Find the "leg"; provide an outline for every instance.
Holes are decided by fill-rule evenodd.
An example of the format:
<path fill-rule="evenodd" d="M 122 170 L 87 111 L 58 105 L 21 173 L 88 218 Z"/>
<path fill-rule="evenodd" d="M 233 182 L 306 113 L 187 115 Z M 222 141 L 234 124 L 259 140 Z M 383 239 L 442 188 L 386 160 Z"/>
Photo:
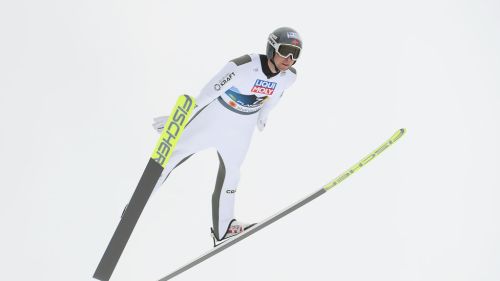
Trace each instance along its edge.
<path fill-rule="evenodd" d="M 219 240 L 225 234 L 230 223 L 234 218 L 234 204 L 236 188 L 239 181 L 239 167 L 226 167 L 224 160 L 218 152 L 220 164 L 215 187 L 212 197 L 212 209 L 213 227 L 215 235 Z"/>
<path fill-rule="evenodd" d="M 246 138 L 235 141 L 234 138 L 231 142 L 233 147 L 226 147 L 223 149 L 218 149 L 218 153 L 220 164 L 215 187 L 212 197 L 212 213 L 214 234 L 218 239 L 222 239 L 226 232 L 231 222 L 234 218 L 234 207 L 236 190 L 240 177 L 240 167 L 246 155 L 250 141 L 250 137 L 246 135 Z"/>
<path fill-rule="evenodd" d="M 173 152 L 164 169 L 161 176 L 157 182 L 153 191 L 154 192 L 165 182 L 171 172 L 195 153 L 211 146 L 211 138 L 209 130 L 204 129 L 205 125 L 202 119 L 198 118 L 194 122 L 187 124 L 182 136 Z"/>
<path fill-rule="evenodd" d="M 153 193 L 164 183 L 172 171 L 179 166 L 188 159 L 195 153 L 198 151 L 192 150 L 180 150 L 176 149 L 172 154 L 168 162 L 154 188 Z"/>

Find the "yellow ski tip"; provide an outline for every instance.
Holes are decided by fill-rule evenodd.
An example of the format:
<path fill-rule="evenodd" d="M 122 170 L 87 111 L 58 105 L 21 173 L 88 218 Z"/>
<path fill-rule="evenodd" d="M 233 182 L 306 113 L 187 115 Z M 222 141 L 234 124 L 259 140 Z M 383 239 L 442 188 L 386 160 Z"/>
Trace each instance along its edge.
<path fill-rule="evenodd" d="M 327 191 L 331 189 L 339 184 L 348 177 L 353 174 L 362 167 L 369 163 L 372 160 L 383 152 L 387 148 L 396 142 L 400 138 L 405 134 L 406 130 L 405 128 L 402 128 L 397 131 L 385 142 L 372 152 L 365 157 L 360 161 L 351 167 L 332 181 L 322 188 Z"/>

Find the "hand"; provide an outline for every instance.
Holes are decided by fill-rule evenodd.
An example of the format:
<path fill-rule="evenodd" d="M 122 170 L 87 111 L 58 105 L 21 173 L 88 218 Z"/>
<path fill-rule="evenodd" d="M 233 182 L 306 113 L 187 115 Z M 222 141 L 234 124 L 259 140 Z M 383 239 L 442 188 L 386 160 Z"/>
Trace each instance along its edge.
<path fill-rule="evenodd" d="M 152 125 L 155 130 L 159 133 L 161 134 L 164 128 L 165 124 L 167 121 L 169 116 L 162 116 L 154 118 L 153 124 Z"/>
<path fill-rule="evenodd" d="M 267 120 L 262 118 L 258 118 L 257 123 L 257 128 L 260 129 L 258 130 L 262 132 L 264 129 L 266 125 Z"/>

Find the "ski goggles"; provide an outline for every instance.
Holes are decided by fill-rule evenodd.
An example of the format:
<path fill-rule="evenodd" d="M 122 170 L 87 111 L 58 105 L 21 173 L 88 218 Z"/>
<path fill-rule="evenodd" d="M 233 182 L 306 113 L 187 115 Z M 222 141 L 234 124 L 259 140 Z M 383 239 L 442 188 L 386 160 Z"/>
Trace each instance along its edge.
<path fill-rule="evenodd" d="M 301 48 L 297 46 L 288 44 L 279 44 L 280 43 L 276 44 L 276 46 L 278 48 L 275 48 L 276 52 L 279 55 L 284 58 L 286 58 L 290 56 L 293 61 L 295 61 L 299 58 L 301 50 Z"/>

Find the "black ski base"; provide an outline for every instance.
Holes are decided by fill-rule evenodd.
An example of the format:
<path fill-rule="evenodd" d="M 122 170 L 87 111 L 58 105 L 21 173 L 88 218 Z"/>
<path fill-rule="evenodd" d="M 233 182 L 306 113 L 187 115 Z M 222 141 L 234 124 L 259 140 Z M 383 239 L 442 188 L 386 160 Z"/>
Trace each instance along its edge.
<path fill-rule="evenodd" d="M 122 217 L 102 258 L 93 276 L 93 278 L 103 281 L 108 281 L 110 278 L 126 245 L 141 214 L 163 170 L 163 167 L 151 158 L 150 158 L 133 195 L 128 205 L 124 211 Z"/>

